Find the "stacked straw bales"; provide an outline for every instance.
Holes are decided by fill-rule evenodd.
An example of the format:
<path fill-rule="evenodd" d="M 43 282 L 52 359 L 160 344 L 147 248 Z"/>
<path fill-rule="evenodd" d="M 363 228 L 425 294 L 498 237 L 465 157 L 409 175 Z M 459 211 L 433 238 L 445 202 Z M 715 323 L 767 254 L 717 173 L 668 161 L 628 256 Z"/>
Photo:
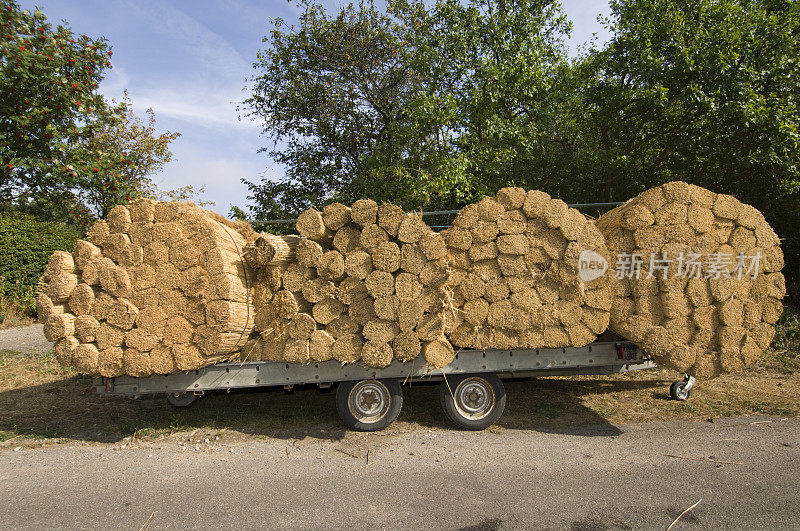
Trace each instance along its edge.
<path fill-rule="evenodd" d="M 254 300 L 256 329 L 261 337 L 251 345 L 250 359 L 267 359 L 303 363 L 334 359 L 344 363 L 360 361 L 371 367 L 385 367 L 395 359 L 407 361 L 427 352 L 426 361 L 440 368 L 450 363 L 454 356 L 453 348 L 445 337 L 449 272 L 446 246 L 441 235 L 434 233 L 417 214 L 407 214 L 399 207 L 389 204 L 379 205 L 371 200 L 358 200 L 350 207 L 337 203 L 327 205 L 322 210 L 308 209 L 299 216 L 296 225 L 299 236 L 292 244 L 288 237 L 277 238 L 285 242 L 260 239 L 246 255 L 250 264 L 258 270 Z M 264 257 L 278 256 L 277 249 L 289 246 L 293 252 L 293 260 L 282 262 Z M 435 343 L 436 347 L 424 348 Z"/>
<path fill-rule="evenodd" d="M 167 202 L 141 199 L 127 206 L 113 207 L 106 220 L 99 221 L 88 231 L 87 240 L 79 240 L 73 253 L 58 251 L 52 255 L 42 279 L 36 307 L 46 338 L 55 344 L 54 349 L 60 363 L 74 366 L 81 372 L 111 377 L 121 375 L 144 376 L 193 369 L 236 356 L 250 336 L 254 318 L 250 293 L 254 276 L 242 259 L 245 246 L 257 236 L 247 224 L 231 222 L 191 203 Z"/>
<path fill-rule="evenodd" d="M 608 327 L 613 285 L 607 274 L 583 280 L 579 272 L 579 260 L 608 261 L 609 254 L 602 235 L 592 222 L 576 210 L 540 191 L 527 192 L 520 188 L 503 188 L 492 198 L 486 197 L 476 204 L 467 205 L 458 213 L 451 228 L 443 232 L 453 273 L 449 282 L 455 309 L 448 333 L 453 345 L 466 348 L 495 349 L 583 346 L 591 342 Z"/>
<path fill-rule="evenodd" d="M 362 199 L 349 206 L 336 203 L 302 212 L 296 223 L 298 235 L 282 236 L 255 233 L 246 223 L 234 223 L 189 203 L 165 203 L 144 199 L 112 209 L 107 220 L 97 222 L 72 253 L 57 251 L 51 257 L 41 283 L 37 303 L 39 318 L 59 360 L 89 374 L 146 376 L 195 369 L 221 360 L 362 363 L 375 368 L 421 356 L 432 366 L 442 368 L 454 360 L 455 348 L 497 349 L 584 346 L 609 328 L 643 348 L 659 363 L 704 378 L 735 371 L 753 363 L 771 342 L 785 292 L 779 240 L 759 211 L 730 197 L 678 181 L 647 191 L 594 222 L 543 192 L 510 187 L 461 209 L 449 230 L 436 234 L 417 214 L 405 212 L 398 206 Z"/>
<path fill-rule="evenodd" d="M 611 329 L 645 349 L 660 364 L 703 378 L 736 371 L 752 364 L 770 344 L 775 332 L 774 326 L 782 312 L 781 300 L 784 296 L 783 257 L 778 238 L 758 210 L 731 197 L 682 182 L 672 182 L 649 190 L 599 218 L 597 222 L 615 259 L 612 267 L 621 278 L 617 281 L 611 316 Z"/>

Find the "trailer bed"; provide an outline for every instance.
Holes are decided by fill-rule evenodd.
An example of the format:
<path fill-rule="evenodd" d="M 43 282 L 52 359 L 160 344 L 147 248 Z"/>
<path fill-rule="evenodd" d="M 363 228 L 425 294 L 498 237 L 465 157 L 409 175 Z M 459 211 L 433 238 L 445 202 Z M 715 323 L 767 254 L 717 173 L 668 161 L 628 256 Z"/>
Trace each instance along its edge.
<path fill-rule="evenodd" d="M 550 375 L 607 374 L 655 367 L 634 344 L 626 342 L 596 342 L 581 348 L 493 350 L 460 350 L 451 364 L 442 369 L 435 369 L 419 359 L 404 363 L 396 360 L 384 368 L 371 368 L 358 363 L 343 365 L 336 360 L 302 365 L 273 361 L 221 363 L 196 370 L 141 378 L 122 376 L 114 378 L 100 378 L 95 381 L 95 390 L 102 395 L 142 395 L 162 393 L 169 394 L 277 386 L 291 387 L 296 385 L 311 384 L 327 387 L 339 382 L 372 379 L 400 379 L 406 381 L 428 380 L 435 381 L 452 374 L 495 373 L 504 378 L 545 376 Z"/>

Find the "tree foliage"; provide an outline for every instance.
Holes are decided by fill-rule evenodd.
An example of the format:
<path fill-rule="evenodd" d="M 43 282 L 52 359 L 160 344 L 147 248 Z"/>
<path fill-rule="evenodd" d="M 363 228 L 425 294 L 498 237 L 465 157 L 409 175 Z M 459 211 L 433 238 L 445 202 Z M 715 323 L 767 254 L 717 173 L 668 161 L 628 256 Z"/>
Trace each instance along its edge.
<path fill-rule="evenodd" d="M 0 248 L 4 250 L 0 255 L 0 297 L 7 297 L 20 290 L 33 290 L 42 274 L 50 256 L 56 250 L 73 251 L 79 235 L 75 228 L 60 222 L 49 222 L 38 220 L 29 215 L 20 213 L 1 213 L 0 218 Z"/>
<path fill-rule="evenodd" d="M 425 200 L 428 188 L 442 186 L 430 174 L 438 166 L 440 154 L 447 152 L 436 112 L 420 108 L 422 92 L 426 85 L 410 64 L 414 51 L 409 30 L 396 16 L 378 11 L 369 3 L 363 1 L 356 5 L 350 4 L 332 17 L 318 4 L 304 2 L 299 28 L 288 27 L 283 20 L 276 20 L 266 49 L 258 53 L 256 66 L 262 73 L 256 77 L 253 95 L 245 102 L 250 112 L 265 119 L 265 134 L 278 143 L 272 154 L 287 170 L 285 181 L 250 187 L 261 203 L 261 210 L 273 214 L 296 210 L 325 197 L 353 198 L 367 194 L 386 199 L 393 197 L 400 202 Z"/>
<path fill-rule="evenodd" d="M 602 174 L 603 191 L 607 198 L 631 193 L 678 177 L 717 190 L 733 191 L 741 199 L 768 210 L 777 202 L 798 192 L 798 142 L 800 79 L 800 4 L 781 0 L 735 0 L 688 2 L 673 0 L 613 0 L 612 42 L 585 58 L 585 65 L 592 75 L 585 96 L 586 108 L 590 110 L 583 128 L 593 133 L 590 148 L 597 155 Z"/>
<path fill-rule="evenodd" d="M 567 63 L 563 40 L 570 27 L 554 0 L 477 0 L 466 6 L 455 0 L 442 0 L 429 10 L 422 1 L 390 0 L 385 13 L 366 1 L 345 6 L 332 17 L 320 5 L 306 1 L 297 31 L 279 19 L 267 40 L 270 45 L 258 54 L 256 83 L 252 97 L 245 102 L 251 113 L 265 119 L 264 132 L 276 143 L 271 155 L 286 168 L 286 177 L 278 182 L 248 183 L 256 206 L 256 215 L 281 216 L 322 200 L 351 200 L 364 197 L 390 201 L 409 207 L 457 205 L 497 187 L 498 179 L 528 184 L 542 177 L 534 171 L 552 154 L 540 146 L 552 144 L 548 135 L 559 126 L 551 110 Z"/>
<path fill-rule="evenodd" d="M 17 194 L 40 196 L 56 195 L 76 184 L 75 149 L 101 122 L 111 119 L 112 113 L 96 89 L 110 63 L 111 50 L 104 39 L 93 39 L 84 35 L 77 36 L 67 27 L 50 25 L 41 11 L 30 12 L 22 9 L 15 3 L 3 0 L 0 10 L 0 167 L 0 198 L 8 202 Z"/>
<path fill-rule="evenodd" d="M 41 218 L 85 223 L 97 215 L 104 216 L 110 207 L 152 190 L 152 183 L 147 177 L 167 163 L 171 157 L 168 146 L 178 133 L 156 134 L 154 114 L 148 110 L 146 124 L 133 114 L 127 95 L 120 103 L 108 102 L 96 90 L 111 62 L 112 51 L 106 39 L 74 34 L 67 25 L 50 25 L 42 11 L 24 11 L 15 1 L 1 0 L 0 5 L 0 209 L 15 209 L 30 212 Z"/>
<path fill-rule="evenodd" d="M 79 193 L 86 204 L 90 206 L 99 217 L 104 217 L 113 206 L 126 203 L 140 196 L 157 196 L 158 192 L 150 177 L 162 169 L 173 157 L 168 145 L 181 133 L 169 132 L 157 133 L 155 123 L 155 116 L 152 109 L 146 110 L 147 122 L 141 119 L 133 112 L 131 102 L 126 92 L 120 105 L 117 120 L 103 123 L 86 138 L 81 146 L 82 160 L 91 161 L 83 166 L 78 183 Z"/>
<path fill-rule="evenodd" d="M 437 0 L 431 7 L 418 0 L 388 0 L 385 13 L 367 2 L 345 6 L 333 17 L 308 0 L 298 29 L 287 28 L 279 21 L 258 58 L 255 91 L 248 102 L 252 113 L 264 118 L 264 131 L 278 142 L 273 150 L 277 161 L 287 169 L 286 178 L 278 182 L 249 183 L 255 214 L 287 218 L 309 203 L 369 197 L 415 207 L 458 206 L 510 184 L 542 189 L 571 202 L 625 200 L 651 186 L 679 178 L 734 196 L 761 209 L 783 238 L 792 269 L 797 269 L 800 198 L 800 93 L 800 4 L 790 0 L 611 0 L 610 41 L 569 58 L 563 44 L 571 29 L 556 0 Z"/>

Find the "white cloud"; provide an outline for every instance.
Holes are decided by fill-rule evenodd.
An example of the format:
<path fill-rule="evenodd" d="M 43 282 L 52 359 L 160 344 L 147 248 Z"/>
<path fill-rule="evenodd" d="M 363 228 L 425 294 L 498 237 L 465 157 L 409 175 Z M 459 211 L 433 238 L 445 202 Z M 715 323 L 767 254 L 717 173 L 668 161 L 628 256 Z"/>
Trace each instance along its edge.
<path fill-rule="evenodd" d="M 241 182 L 242 177 L 252 181 L 261 169 L 251 161 L 240 158 L 229 157 L 192 155 L 195 150 L 190 149 L 185 152 L 177 153 L 177 159 L 165 168 L 154 180 L 160 189 L 166 190 L 178 188 L 187 185 L 191 185 L 197 188 L 205 186 L 205 192 L 201 198 L 216 203 L 211 209 L 226 215 L 231 205 L 246 206 L 247 189 Z"/>
<path fill-rule="evenodd" d="M 143 111 L 151 107 L 157 114 L 208 127 L 214 127 L 259 128 L 258 123 L 246 118 L 239 120 L 236 108 L 237 102 L 233 94 L 223 94 L 212 91 L 196 91 L 192 94 L 181 91 L 163 89 L 139 92 L 133 100 L 133 106 L 136 111 Z"/>
<path fill-rule="evenodd" d="M 166 36 L 168 41 L 174 42 L 182 47 L 187 55 L 198 65 L 202 66 L 215 77 L 234 78 L 238 80 L 242 72 L 248 69 L 249 65 L 226 39 L 211 30 L 193 17 L 180 10 L 159 2 L 129 2 L 130 8 L 138 11 L 143 19 L 147 19 L 150 23 L 152 29 Z"/>
<path fill-rule="evenodd" d="M 130 84 L 131 78 L 122 67 L 116 67 L 108 71 L 100 86 L 100 90 L 105 97 L 116 99 L 118 102 L 122 97 L 124 91 Z"/>
<path fill-rule="evenodd" d="M 138 20 L 140 24 L 147 24 L 148 28 L 163 41 L 163 48 L 169 49 L 170 59 L 176 64 L 173 70 L 150 72 L 146 75 L 130 76 L 125 71 L 115 72 L 103 87 L 105 93 L 118 98 L 124 88 L 128 88 L 132 99 L 134 109 L 139 112 L 151 108 L 159 115 L 207 127 L 254 128 L 258 125 L 248 119 L 240 120 L 236 107 L 245 96 L 243 88 L 249 65 L 229 42 L 193 17 L 176 8 L 160 3 L 149 1 L 145 2 L 127 2 L 126 6 Z"/>

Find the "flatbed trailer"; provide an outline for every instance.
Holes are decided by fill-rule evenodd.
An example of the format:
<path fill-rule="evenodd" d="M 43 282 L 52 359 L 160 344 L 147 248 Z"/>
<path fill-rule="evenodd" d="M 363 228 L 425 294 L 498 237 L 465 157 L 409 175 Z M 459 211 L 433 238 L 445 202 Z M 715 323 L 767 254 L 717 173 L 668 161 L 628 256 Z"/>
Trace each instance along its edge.
<path fill-rule="evenodd" d="M 213 391 L 267 387 L 282 387 L 290 391 L 294 386 L 313 384 L 323 389 L 337 386 L 336 400 L 337 410 L 344 423 L 351 428 L 362 431 L 376 431 L 386 427 L 396 420 L 402 408 L 402 383 L 442 382 L 440 393 L 443 410 L 456 425 L 469 429 L 483 429 L 495 423 L 503 413 L 506 397 L 502 379 L 563 375 L 609 374 L 652 368 L 656 365 L 634 344 L 624 341 L 598 341 L 583 347 L 500 350 L 460 350 L 451 364 L 442 369 L 433 368 L 421 358 L 404 363 L 396 360 L 385 368 L 373 368 L 357 363 L 343 365 L 336 360 L 305 364 L 295 364 L 277 361 L 241 362 L 220 363 L 196 370 L 141 378 L 126 376 L 96 379 L 94 385 L 97 393 L 106 396 L 120 396 L 165 395 L 172 406 L 183 407 L 190 405 L 205 393 Z M 686 399 L 695 380 L 689 377 L 672 385 L 671 392 L 674 398 Z M 676 387 L 682 392 L 676 397 Z"/>

